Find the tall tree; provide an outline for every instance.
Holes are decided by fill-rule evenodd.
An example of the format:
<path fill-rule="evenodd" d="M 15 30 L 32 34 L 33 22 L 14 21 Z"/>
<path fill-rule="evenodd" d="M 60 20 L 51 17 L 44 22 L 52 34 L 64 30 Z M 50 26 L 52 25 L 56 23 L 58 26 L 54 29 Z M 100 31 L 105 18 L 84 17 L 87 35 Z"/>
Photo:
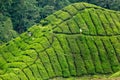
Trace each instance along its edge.
<path fill-rule="evenodd" d="M 5 16 L 4 17 L 2 13 L 0 13 L 0 44 L 3 44 L 1 43 L 6 42 L 12 39 L 13 38 L 17 37 L 18 33 L 17 35 L 16 31 L 13 30 L 13 26 L 10 18 Z"/>
<path fill-rule="evenodd" d="M 11 6 L 11 10 L 10 8 L 9 12 L 11 15 L 12 20 L 14 27 L 14 29 L 20 33 L 24 32 L 26 29 L 36 23 L 36 22 L 39 17 L 39 9 L 35 6 L 36 4 L 36 0 L 13 0 L 13 2 Z"/>
<path fill-rule="evenodd" d="M 0 12 L 3 14 L 8 16 L 9 15 L 8 12 L 9 7 L 10 8 L 12 1 L 13 0 L 0 0 Z"/>

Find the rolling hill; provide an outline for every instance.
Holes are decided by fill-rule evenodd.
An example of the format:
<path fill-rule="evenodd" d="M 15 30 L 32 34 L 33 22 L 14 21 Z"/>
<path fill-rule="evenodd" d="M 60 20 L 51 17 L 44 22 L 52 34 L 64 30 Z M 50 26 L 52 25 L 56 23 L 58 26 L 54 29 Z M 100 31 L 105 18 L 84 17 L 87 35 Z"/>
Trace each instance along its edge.
<path fill-rule="evenodd" d="M 112 74 L 118 71 L 120 71 L 120 12 L 106 9 L 91 4 L 85 3 L 76 3 L 71 5 L 70 5 L 54 13 L 43 20 L 40 21 L 40 24 L 36 25 L 32 27 L 26 32 L 22 34 L 18 37 L 16 39 L 12 40 L 4 45 L 0 46 L 0 80 L 42 80 L 51 79 L 57 77 L 77 77 L 85 75 L 110 74 Z"/>

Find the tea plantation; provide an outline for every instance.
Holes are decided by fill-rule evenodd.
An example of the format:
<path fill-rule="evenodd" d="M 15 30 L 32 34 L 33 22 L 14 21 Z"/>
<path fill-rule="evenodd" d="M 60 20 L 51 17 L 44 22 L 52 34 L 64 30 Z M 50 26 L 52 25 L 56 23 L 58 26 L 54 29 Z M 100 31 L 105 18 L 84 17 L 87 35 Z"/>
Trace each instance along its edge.
<path fill-rule="evenodd" d="M 52 79 L 56 77 L 62 77 L 66 78 L 71 77 L 78 77 L 86 75 L 100 75 L 104 74 L 105 75 L 112 74 L 116 72 L 120 71 L 120 12 L 106 9 L 91 4 L 83 3 L 76 3 L 71 5 L 70 5 L 54 13 L 43 20 L 40 21 L 40 24 L 36 25 L 32 27 L 26 32 L 20 35 L 20 36 L 13 40 L 1 46 L 0 47 L 0 80 L 41 80 Z"/>

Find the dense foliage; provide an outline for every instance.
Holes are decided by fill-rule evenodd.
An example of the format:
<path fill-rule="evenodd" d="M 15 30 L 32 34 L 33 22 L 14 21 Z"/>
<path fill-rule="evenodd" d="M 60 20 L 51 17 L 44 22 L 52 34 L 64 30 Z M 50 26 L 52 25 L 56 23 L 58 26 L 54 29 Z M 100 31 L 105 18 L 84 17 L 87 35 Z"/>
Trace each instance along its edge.
<path fill-rule="evenodd" d="M 42 19 L 41 24 L 35 25 L 32 27 L 15 39 L 1 46 L 0 47 L 0 79 L 3 80 L 45 80 L 50 79 L 56 77 L 70 77 L 72 76 L 77 77 L 85 75 L 109 74 L 116 73 L 112 76 L 119 76 L 119 72 L 116 71 L 120 71 L 120 17 L 120 12 L 118 11 L 114 11 L 105 9 L 91 4 L 83 3 L 75 3 L 64 8 L 47 17 L 43 20 Z"/>
<path fill-rule="evenodd" d="M 98 5 L 109 9 L 120 10 L 120 0 L 0 0 L 0 11 L 3 15 L 4 16 L 10 17 L 11 18 L 14 30 L 15 30 L 19 33 L 21 33 L 25 31 L 31 26 L 34 24 L 39 23 L 40 20 L 45 18 L 45 17 L 49 15 L 55 11 L 60 9 L 67 5 L 68 5 L 75 2 L 80 2 L 84 1 L 90 3 L 96 4 Z M 1 26 L 3 25 L 1 24 L 0 24 Z"/>
<path fill-rule="evenodd" d="M 13 38 L 14 38 L 18 35 L 16 31 L 13 30 L 13 26 L 10 18 L 2 15 L 1 13 L 0 16 L 0 44 L 4 43 L 12 39 Z"/>

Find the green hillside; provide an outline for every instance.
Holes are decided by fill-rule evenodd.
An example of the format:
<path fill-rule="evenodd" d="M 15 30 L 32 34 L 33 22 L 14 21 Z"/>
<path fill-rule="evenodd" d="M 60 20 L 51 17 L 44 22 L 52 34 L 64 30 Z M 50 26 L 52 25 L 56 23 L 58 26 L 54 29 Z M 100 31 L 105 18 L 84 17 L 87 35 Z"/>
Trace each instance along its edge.
<path fill-rule="evenodd" d="M 41 20 L 39 25 L 35 25 L 32 27 L 26 32 L 20 35 L 20 36 L 4 45 L 0 46 L 0 80 L 40 80 L 51 79 L 57 77 L 79 77 L 85 75 L 94 75 L 101 74 L 99 75 L 106 74 L 104 75 L 112 74 L 116 72 L 120 71 L 120 12 L 105 9 L 91 4 L 83 3 L 76 3 L 71 5 L 70 5 L 54 13 L 43 20 Z"/>

